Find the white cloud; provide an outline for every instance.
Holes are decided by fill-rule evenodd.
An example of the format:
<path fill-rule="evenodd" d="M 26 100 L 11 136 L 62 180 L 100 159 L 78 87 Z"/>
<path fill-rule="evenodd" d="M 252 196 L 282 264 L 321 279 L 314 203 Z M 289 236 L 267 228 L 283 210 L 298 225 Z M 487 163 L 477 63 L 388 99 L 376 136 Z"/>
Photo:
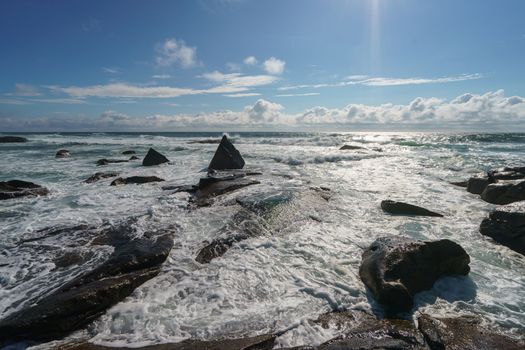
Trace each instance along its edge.
<path fill-rule="evenodd" d="M 282 94 L 274 95 L 277 97 L 296 97 L 307 96 L 311 96 L 320 95 L 320 93 L 319 93 L 311 92 L 313 93 L 309 93 L 291 94 Z"/>
<path fill-rule="evenodd" d="M 267 73 L 275 75 L 279 75 L 283 73 L 285 66 L 286 62 L 282 60 L 278 59 L 274 57 L 270 57 L 270 58 L 265 61 L 264 61 L 263 65 L 264 69 Z"/>
<path fill-rule="evenodd" d="M 0 104 L 18 105 L 27 105 L 32 103 L 30 101 L 14 99 L 0 99 Z"/>
<path fill-rule="evenodd" d="M 228 94 L 222 95 L 226 97 L 238 98 L 245 97 L 250 97 L 259 96 L 262 94 L 258 93 L 238 93 L 234 94 Z"/>
<path fill-rule="evenodd" d="M 249 65 L 255 65 L 259 62 L 258 61 L 255 56 L 247 56 L 243 61 L 244 64 Z"/>
<path fill-rule="evenodd" d="M 172 78 L 172 76 L 168 74 L 160 74 L 156 75 L 153 75 L 152 78 L 155 79 L 168 79 Z"/>
<path fill-rule="evenodd" d="M 241 71 L 241 69 L 240 65 L 236 63 L 228 62 L 226 65 L 226 66 L 228 70 L 233 72 L 237 72 Z"/>
<path fill-rule="evenodd" d="M 15 91 L 6 95 L 22 96 L 25 97 L 38 96 L 42 95 L 38 88 L 30 84 L 16 83 L 15 86 Z"/>
<path fill-rule="evenodd" d="M 120 69 L 117 67 L 102 67 L 102 70 L 107 73 L 112 74 L 118 74 L 120 73 Z"/>
<path fill-rule="evenodd" d="M 196 48 L 187 46 L 184 41 L 173 38 L 167 39 L 164 43 L 157 45 L 157 49 L 156 64 L 163 67 L 172 65 L 176 63 L 181 65 L 184 68 L 191 68 L 198 65 L 196 52 Z"/>
<path fill-rule="evenodd" d="M 61 98 L 52 98 L 48 99 L 34 99 L 31 101 L 48 103 L 65 104 L 84 104 L 88 103 L 86 101 L 81 99 Z"/>

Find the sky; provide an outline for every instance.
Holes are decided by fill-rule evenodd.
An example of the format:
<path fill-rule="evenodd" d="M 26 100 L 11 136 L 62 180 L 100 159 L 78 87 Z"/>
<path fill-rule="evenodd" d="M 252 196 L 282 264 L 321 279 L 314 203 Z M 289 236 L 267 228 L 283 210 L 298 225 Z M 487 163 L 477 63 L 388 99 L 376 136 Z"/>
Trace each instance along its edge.
<path fill-rule="evenodd" d="M 150 131 L 337 130 L 472 130 L 525 131 L 525 0 L 516 0 L 182 0 L 174 1 L 100 0 L 80 1 L 76 0 L 18 1 L 0 0 L 0 132 L 19 131 Z"/>

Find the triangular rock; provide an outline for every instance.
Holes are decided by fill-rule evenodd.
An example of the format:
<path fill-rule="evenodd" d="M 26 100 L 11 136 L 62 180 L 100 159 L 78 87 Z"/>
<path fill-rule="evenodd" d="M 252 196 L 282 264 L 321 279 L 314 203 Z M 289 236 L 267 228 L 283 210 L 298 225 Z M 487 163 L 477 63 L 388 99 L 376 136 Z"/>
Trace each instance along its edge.
<path fill-rule="evenodd" d="M 150 148 L 142 163 L 143 166 L 150 166 L 157 165 L 168 162 L 170 161 L 163 155 L 152 148 Z"/>
<path fill-rule="evenodd" d="M 237 169 L 241 169 L 245 166 L 245 162 L 240 153 L 227 138 L 225 134 L 222 138 L 213 158 L 210 163 L 208 167 L 209 170 L 214 169 L 214 170 Z"/>

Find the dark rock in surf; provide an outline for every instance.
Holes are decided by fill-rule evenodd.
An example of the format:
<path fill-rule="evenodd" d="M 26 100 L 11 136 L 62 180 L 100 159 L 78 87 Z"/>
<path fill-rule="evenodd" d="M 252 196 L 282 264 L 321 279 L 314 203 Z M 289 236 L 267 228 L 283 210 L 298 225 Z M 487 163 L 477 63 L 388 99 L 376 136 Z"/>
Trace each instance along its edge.
<path fill-rule="evenodd" d="M 107 165 L 113 163 L 122 163 L 130 161 L 128 160 L 110 159 L 100 159 L 96 162 L 97 166 L 102 166 Z"/>
<path fill-rule="evenodd" d="M 341 150 L 358 150 L 365 149 L 364 147 L 352 145 L 343 145 L 343 146 L 338 149 Z"/>
<path fill-rule="evenodd" d="M 135 160 L 139 160 L 140 158 L 136 156 L 131 156 L 129 159 L 129 161 Z"/>
<path fill-rule="evenodd" d="M 472 177 L 468 180 L 467 185 L 467 190 L 469 193 L 476 194 L 480 195 L 488 185 L 494 182 L 494 180 L 488 177 Z"/>
<path fill-rule="evenodd" d="M 468 184 L 468 181 L 460 181 L 456 182 L 451 182 L 449 183 L 455 186 L 466 188 L 467 188 Z"/>
<path fill-rule="evenodd" d="M 418 241 L 402 237 L 381 237 L 374 242 L 363 252 L 359 273 L 362 281 L 372 292 L 380 304 L 384 305 L 387 310 L 396 311 L 409 311 L 413 306 L 413 297 L 417 293 L 431 288 L 438 279 L 446 275 L 467 275 L 470 270 L 469 265 L 470 260 L 469 256 L 461 246 L 447 239 L 432 241 Z"/>
<path fill-rule="evenodd" d="M 502 180 L 515 180 L 524 179 L 525 177 L 525 173 L 518 171 L 516 171 L 521 169 L 519 168 L 503 168 L 505 169 L 501 170 L 490 171 L 487 173 L 488 177 L 494 181 L 494 182 Z"/>
<path fill-rule="evenodd" d="M 29 141 L 27 139 L 23 137 L 13 136 L 0 136 L 0 143 L 24 143 Z"/>
<path fill-rule="evenodd" d="M 259 181 L 248 179 L 245 172 L 227 172 L 225 173 L 217 173 L 213 176 L 209 176 L 200 179 L 192 201 L 198 206 L 206 206 L 210 205 L 215 197 L 252 185 L 260 184 Z"/>
<path fill-rule="evenodd" d="M 118 178 L 111 182 L 111 186 L 123 185 L 128 184 L 141 184 L 155 182 L 161 182 L 166 180 L 159 178 L 155 176 L 131 176 L 133 177 L 122 178 Z"/>
<path fill-rule="evenodd" d="M 31 196 L 44 196 L 49 194 L 49 190 L 46 188 L 31 182 L 24 181 L 18 180 L 0 181 L 0 200 L 4 200 L 22 197 Z"/>
<path fill-rule="evenodd" d="M 166 259 L 174 243 L 168 235 L 163 235 L 154 240 L 143 238 L 130 240 L 121 238 L 113 253 L 107 261 L 93 270 L 67 283 L 57 290 L 39 300 L 28 307 L 12 314 L 0 321 L 0 343 L 21 340 L 48 340 L 60 338 L 84 326 L 102 314 L 109 308 L 132 293 L 135 288 L 160 273 L 159 267 Z"/>
<path fill-rule="evenodd" d="M 125 155 L 133 155 L 137 153 L 133 150 L 125 150 L 127 151 L 123 151 L 122 154 Z"/>
<path fill-rule="evenodd" d="M 226 135 L 224 135 L 207 169 L 221 170 L 230 169 L 241 169 L 245 166 L 245 162 L 240 153 L 233 145 L 228 139 Z"/>
<path fill-rule="evenodd" d="M 443 349 L 480 350 L 489 350 L 496 349 L 517 350 L 525 347 L 523 340 L 520 341 L 495 332 L 482 326 L 479 318 L 469 316 L 465 316 L 454 318 L 435 318 L 423 313 L 418 319 L 418 327 L 424 337 L 427 344 L 432 350 Z"/>
<path fill-rule="evenodd" d="M 407 215 L 424 216 L 439 217 L 443 217 L 443 215 L 411 204 L 389 200 L 383 200 L 381 203 L 381 208 L 385 211 L 391 214 L 398 215 Z"/>
<path fill-rule="evenodd" d="M 108 178 L 115 177 L 119 175 L 119 173 L 115 172 L 111 172 L 105 173 L 101 172 L 97 172 L 84 181 L 84 183 L 93 183 L 98 181 L 102 179 Z"/>
<path fill-rule="evenodd" d="M 525 256 L 525 202 L 519 202 L 499 208 L 491 212 L 488 217 L 483 220 L 479 229 L 481 234 L 490 237 L 495 241 Z"/>
<path fill-rule="evenodd" d="M 489 203 L 501 205 L 509 204 L 514 202 L 521 201 L 525 200 L 525 181 L 518 182 L 518 183 L 510 181 L 506 182 L 500 182 L 488 185 L 481 194 L 481 198 L 485 201 Z"/>
<path fill-rule="evenodd" d="M 55 157 L 56 158 L 65 158 L 70 157 L 70 153 L 69 150 L 64 149 L 60 149 L 62 150 L 57 151 Z"/>
<path fill-rule="evenodd" d="M 169 160 L 163 155 L 152 148 L 151 147 L 143 160 L 142 165 L 145 166 L 153 166 L 158 165 L 169 162 Z"/>

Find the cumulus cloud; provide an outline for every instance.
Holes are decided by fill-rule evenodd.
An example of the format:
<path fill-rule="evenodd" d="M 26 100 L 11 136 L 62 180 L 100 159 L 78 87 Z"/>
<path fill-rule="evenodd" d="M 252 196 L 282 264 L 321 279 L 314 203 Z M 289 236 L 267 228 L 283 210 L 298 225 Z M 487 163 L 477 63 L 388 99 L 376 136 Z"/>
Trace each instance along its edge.
<path fill-rule="evenodd" d="M 156 52 L 157 50 L 156 63 L 157 65 L 163 67 L 170 66 L 176 64 L 178 64 L 184 68 L 192 68 L 198 64 L 197 60 L 196 47 L 191 47 L 186 45 L 184 41 L 175 39 L 175 38 L 166 39 L 164 43 L 157 45 Z"/>
<path fill-rule="evenodd" d="M 249 65 L 255 65 L 259 62 L 258 61 L 255 56 L 247 56 L 243 61 L 244 64 Z"/>
<path fill-rule="evenodd" d="M 278 59 L 274 57 L 270 57 L 270 58 L 265 61 L 264 60 L 263 66 L 265 71 L 270 74 L 275 75 L 279 75 L 283 73 L 285 66 L 286 62 L 282 60 Z"/>

